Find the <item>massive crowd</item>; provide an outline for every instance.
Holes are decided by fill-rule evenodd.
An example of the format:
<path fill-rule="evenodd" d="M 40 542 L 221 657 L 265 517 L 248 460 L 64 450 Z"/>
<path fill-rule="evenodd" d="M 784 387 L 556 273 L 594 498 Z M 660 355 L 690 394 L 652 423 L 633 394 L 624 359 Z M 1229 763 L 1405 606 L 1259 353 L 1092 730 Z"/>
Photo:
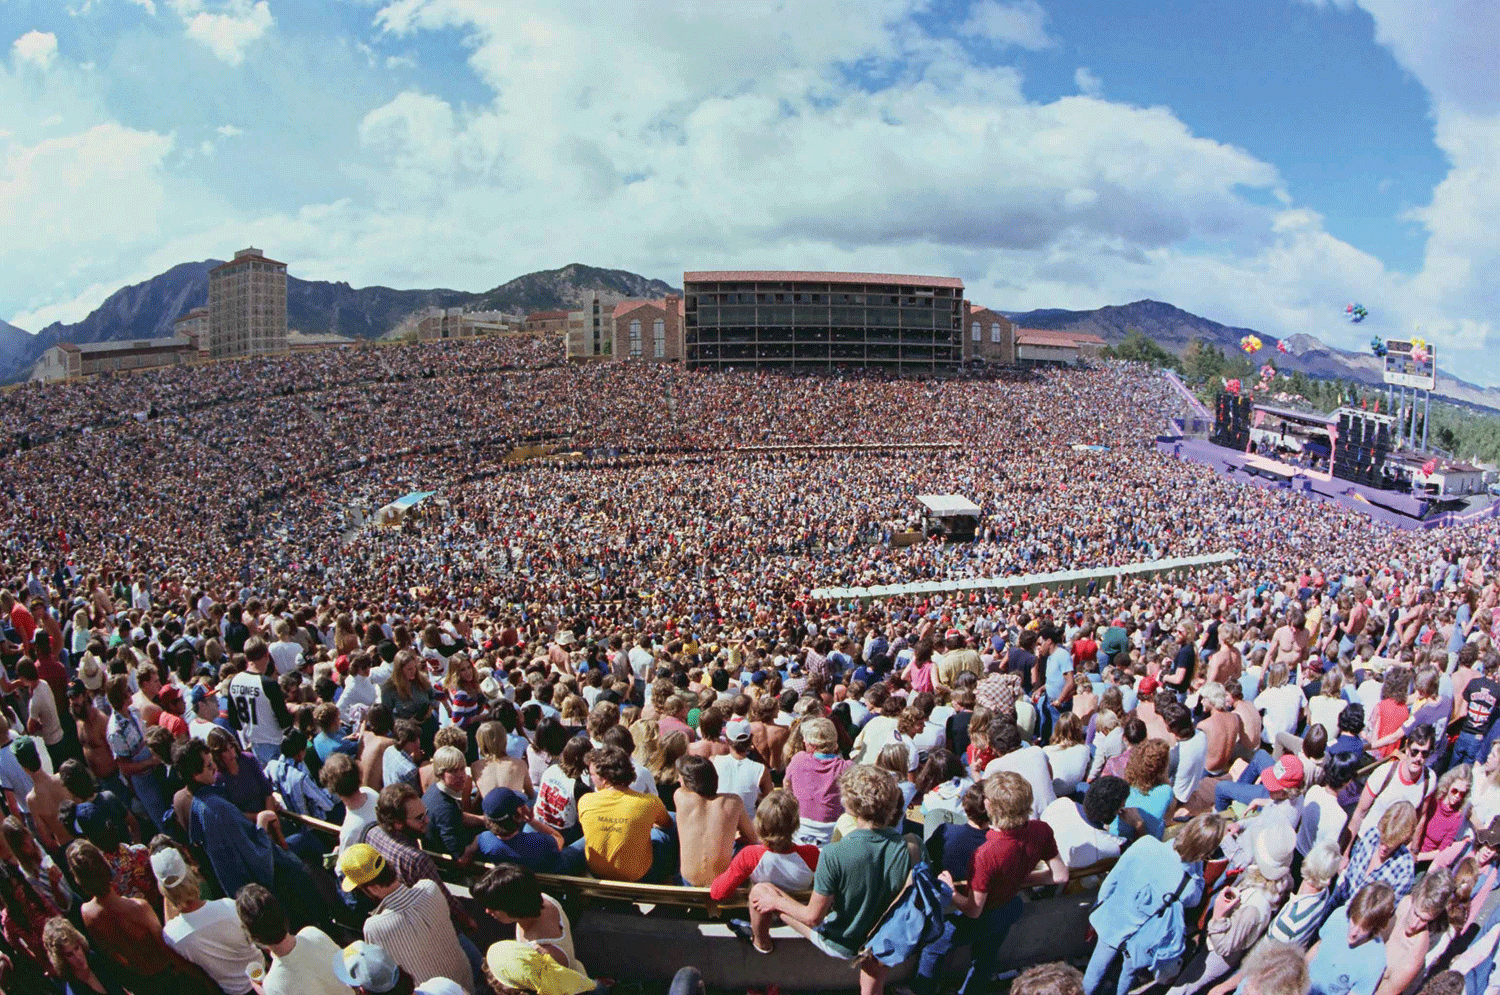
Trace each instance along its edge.
<path fill-rule="evenodd" d="M 918 863 L 935 909 L 912 989 L 937 992 L 949 950 L 973 949 L 962 993 L 988 991 L 1005 937 L 1038 889 L 1101 877 L 1087 972 L 1048 968 L 1017 988 L 1122 993 L 1146 977 L 1173 995 L 1206 991 L 1394 995 L 1421 989 L 1491 991 L 1500 859 L 1500 752 L 1496 722 L 1500 581 L 1494 522 L 1438 532 L 1391 532 L 1336 506 L 1234 482 L 1158 453 L 1153 442 L 1174 395 L 1154 372 L 1136 365 L 926 381 L 562 363 L 556 340 L 527 338 L 344 351 L 18 389 L 3 416 L 17 442 L 0 500 L 0 724 L 2 985 L 87 992 L 567 992 L 591 991 L 588 941 L 535 876 L 554 872 L 705 887 L 718 901 L 749 885 L 747 914 L 730 926 L 760 952 L 799 933 L 831 957 L 856 958 Z M 1117 579 L 1074 592 L 929 594 L 866 604 L 812 599 L 814 588 L 1094 569 L 1222 550 L 1239 559 L 1184 575 Z M 896 544 L 927 493 L 960 493 L 982 508 L 974 542 Z M 393 526 L 360 525 L 368 512 L 411 490 L 434 492 Z M 470 895 L 450 893 L 433 853 L 475 871 Z M 885 984 L 883 961 L 862 959 L 866 995 Z M 337 824 L 336 840 L 308 829 L 288 812 Z M 539 440 L 556 454 L 518 460 L 515 447 Z"/>

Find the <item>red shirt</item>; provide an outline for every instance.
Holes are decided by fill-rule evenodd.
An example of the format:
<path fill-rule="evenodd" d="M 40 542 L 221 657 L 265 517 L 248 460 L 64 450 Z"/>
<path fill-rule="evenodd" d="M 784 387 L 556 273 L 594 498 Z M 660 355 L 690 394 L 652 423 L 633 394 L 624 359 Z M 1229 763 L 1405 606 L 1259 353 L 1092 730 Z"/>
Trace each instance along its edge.
<path fill-rule="evenodd" d="M 1031 820 L 1015 830 L 990 830 L 985 842 L 975 853 L 970 883 L 973 891 L 986 893 L 986 910 L 1003 906 L 1018 893 L 1023 883 L 1040 862 L 1057 857 L 1059 853 L 1052 828 L 1041 820 Z"/>
<path fill-rule="evenodd" d="M 29 610 L 19 603 L 15 603 L 11 611 L 11 623 L 22 638 L 23 647 L 29 651 L 37 627 L 34 617 Z"/>

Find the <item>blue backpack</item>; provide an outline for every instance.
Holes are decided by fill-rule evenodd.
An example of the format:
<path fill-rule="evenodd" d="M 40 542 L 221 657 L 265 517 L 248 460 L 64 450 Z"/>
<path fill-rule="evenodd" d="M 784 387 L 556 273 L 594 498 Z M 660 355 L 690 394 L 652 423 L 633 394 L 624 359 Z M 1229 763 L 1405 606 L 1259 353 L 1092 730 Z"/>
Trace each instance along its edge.
<path fill-rule="evenodd" d="M 937 878 L 927 861 L 921 860 L 914 865 L 902 890 L 883 915 L 861 951 L 859 959 L 870 958 L 888 967 L 896 967 L 942 936 L 945 926 L 945 911 L 951 900 L 951 889 Z"/>

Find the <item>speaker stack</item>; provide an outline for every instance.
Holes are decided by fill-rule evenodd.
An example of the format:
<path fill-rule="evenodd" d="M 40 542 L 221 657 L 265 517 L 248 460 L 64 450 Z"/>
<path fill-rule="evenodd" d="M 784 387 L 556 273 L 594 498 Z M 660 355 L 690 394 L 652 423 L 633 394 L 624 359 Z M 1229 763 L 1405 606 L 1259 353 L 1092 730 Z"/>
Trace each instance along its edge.
<path fill-rule="evenodd" d="M 1249 398 L 1232 394 L 1226 391 L 1221 391 L 1217 394 L 1215 413 L 1215 427 L 1211 440 L 1214 444 L 1244 452 L 1248 449 L 1250 436 L 1251 402 Z"/>
<path fill-rule="evenodd" d="M 1358 413 L 1340 413 L 1338 430 L 1339 434 L 1332 470 L 1335 477 L 1368 486 L 1379 487 L 1383 485 L 1383 469 L 1390 455 L 1391 447 L 1390 426 Z"/>

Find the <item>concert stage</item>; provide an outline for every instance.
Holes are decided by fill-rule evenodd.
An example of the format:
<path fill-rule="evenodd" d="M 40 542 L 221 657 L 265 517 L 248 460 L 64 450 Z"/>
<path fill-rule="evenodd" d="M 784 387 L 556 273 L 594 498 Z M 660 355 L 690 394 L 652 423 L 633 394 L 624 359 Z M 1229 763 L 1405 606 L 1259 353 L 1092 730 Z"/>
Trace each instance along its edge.
<path fill-rule="evenodd" d="M 1364 515 L 1384 525 L 1406 529 L 1429 529 L 1469 523 L 1500 516 L 1500 501 L 1478 496 L 1464 500 L 1437 500 L 1406 493 L 1367 486 L 1275 460 L 1217 445 L 1206 440 L 1183 437 L 1164 436 L 1157 439 L 1157 448 L 1165 454 L 1210 466 L 1218 473 L 1251 485 L 1290 490 L 1302 494 L 1309 499 L 1331 502 Z"/>

